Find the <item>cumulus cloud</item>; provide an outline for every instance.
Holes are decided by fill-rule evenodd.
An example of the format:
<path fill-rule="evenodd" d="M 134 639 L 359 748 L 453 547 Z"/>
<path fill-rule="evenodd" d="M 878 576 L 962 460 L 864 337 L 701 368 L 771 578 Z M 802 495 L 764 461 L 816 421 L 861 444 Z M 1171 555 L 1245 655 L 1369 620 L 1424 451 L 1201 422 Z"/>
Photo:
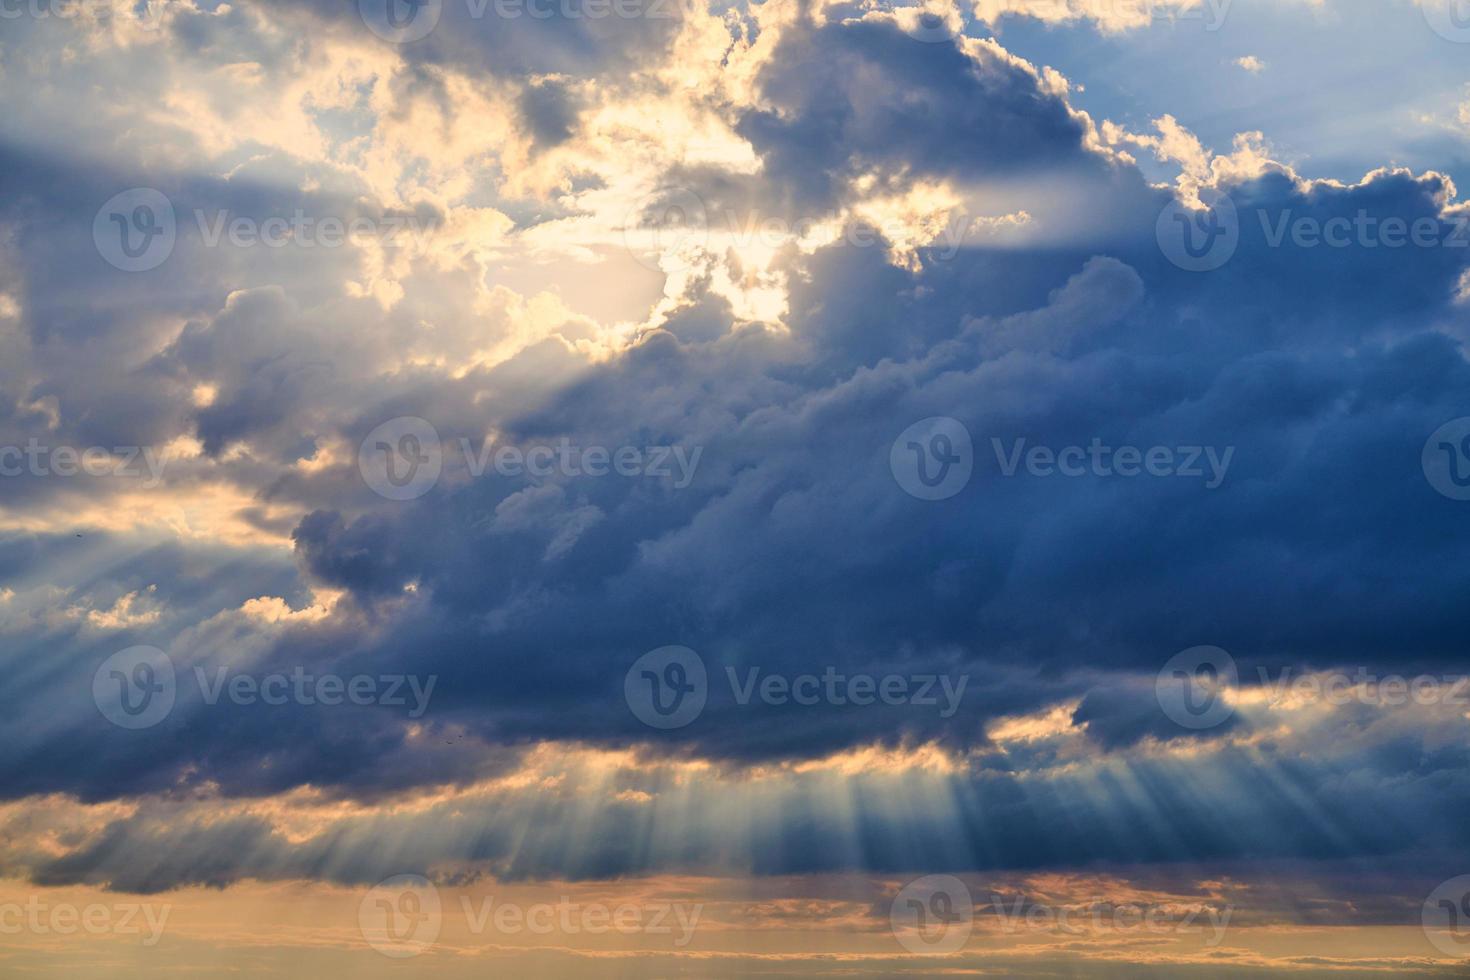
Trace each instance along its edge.
<path fill-rule="evenodd" d="M 162 483 L 142 502 L 125 481 L 23 474 L 7 485 L 0 549 L 7 686 L 0 792 L 12 801 L 61 794 L 99 806 L 147 798 L 59 855 L 22 845 L 6 870 L 136 890 L 326 873 L 352 883 L 385 873 L 384 834 L 398 863 L 486 862 L 496 874 L 595 876 L 754 863 L 759 872 L 1145 861 L 1337 858 L 1393 852 L 1425 813 L 1448 819 L 1426 851 L 1463 846 L 1447 817 L 1463 812 L 1465 760 L 1436 724 L 1331 729 L 1363 756 L 1314 758 L 1331 739 L 1245 717 L 1205 734 L 1178 731 L 1147 686 L 1171 653 L 1204 642 L 1230 649 L 1245 668 L 1361 664 L 1380 670 L 1450 670 L 1467 625 L 1457 503 L 1433 491 L 1419 465 L 1427 435 L 1465 410 L 1463 250 L 1305 243 L 1285 228 L 1421 225 L 1448 244 L 1464 212 L 1446 175 L 1385 168 L 1351 182 L 1311 179 L 1249 133 L 1219 154 L 1169 115 L 1140 135 L 1082 113 L 1064 80 L 985 39 L 915 40 L 892 15 L 795 4 L 650 20 L 483 23 L 455 8 L 422 44 L 390 47 L 336 7 L 278 4 L 264 9 L 174 9 L 157 35 L 28 24 L 5 47 L 84 45 L 89 58 L 65 84 L 115 89 L 97 128 L 65 115 L 50 61 L 5 58 L 6 81 L 37 93 L 1 129 L 0 442 L 173 448 Z M 640 654 L 672 643 L 696 650 L 716 682 L 746 670 L 970 678 L 963 710 L 948 716 L 906 705 L 743 703 L 718 683 L 697 723 L 657 733 L 629 712 L 623 679 Z M 207 704 L 193 677 L 296 670 L 437 678 L 425 716 L 379 706 Z M 120 735 L 92 704 L 93 675 L 108 656 L 134 643 L 165 650 L 186 682 L 160 726 Z M 96 210 L 116 192 L 147 183 L 170 198 L 179 226 L 171 256 L 146 274 L 115 269 L 91 239 Z M 1217 480 L 1008 471 L 1009 453 L 1097 444 L 1231 460 Z M 893 443 L 915 421 L 952 417 L 972 436 L 974 475 L 951 500 L 921 500 L 894 478 Z M 549 742 L 591 753 L 645 752 L 654 777 L 622 759 L 561 777 L 648 795 L 598 799 L 607 840 L 569 858 L 564 844 L 580 821 L 521 754 Z M 375 493 L 358 465 L 368 434 L 404 416 L 432 426 L 442 473 L 416 500 Z M 1225 195 L 1235 209 L 1235 253 L 1208 274 L 1181 268 L 1159 247 L 1160 214 Z M 863 752 L 922 755 L 924 746 L 955 768 L 923 776 L 920 812 L 897 812 L 891 773 L 865 774 L 834 814 L 821 768 Z M 636 454 L 636 472 L 486 467 L 498 447 L 528 453 L 565 446 Z M 301 214 L 361 223 L 367 235 L 329 246 L 317 228 L 266 246 L 228 234 Z M 716 821 L 766 768 L 782 773 L 770 796 L 821 817 L 787 826 L 777 801 L 733 829 Z M 1110 827 L 1143 795 L 1170 821 L 1169 836 L 1068 836 L 1073 819 Z M 311 792 L 364 810 L 288 834 L 271 800 Z M 1007 747 L 994 724 L 1053 712 L 1071 703 L 1063 733 Z M 658 781 L 665 765 L 720 768 L 693 806 Z M 371 807 L 413 790 L 450 795 L 407 815 Z M 627 849 L 680 808 L 680 829 L 649 855 Z M 1173 183 L 1151 182 L 1128 148 L 1168 165 Z M 1299 828 L 1262 842 L 1230 831 L 1251 825 Z M 864 848 L 834 823 L 872 820 Z M 1211 783 L 1189 753 L 1211 753 Z M 1094 16 L 1074 3 L 1047 17 Z"/>

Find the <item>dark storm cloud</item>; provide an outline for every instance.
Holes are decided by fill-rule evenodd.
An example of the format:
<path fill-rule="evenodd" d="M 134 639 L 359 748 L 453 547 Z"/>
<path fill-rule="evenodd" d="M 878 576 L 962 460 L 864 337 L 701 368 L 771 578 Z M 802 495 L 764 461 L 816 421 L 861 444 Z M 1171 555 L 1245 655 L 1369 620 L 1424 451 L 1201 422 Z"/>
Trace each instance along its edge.
<path fill-rule="evenodd" d="M 835 23 L 785 34 L 758 83 L 771 108 L 748 111 L 738 130 L 757 147 L 774 182 L 789 189 L 809 207 L 831 207 L 842 185 L 870 168 L 893 168 L 911 176 L 949 176 L 972 180 L 1015 174 L 1025 169 L 1099 173 L 1105 166 L 1082 149 L 1083 126 L 1062 101 L 1039 90 L 1037 76 L 997 48 L 981 46 L 973 58 L 952 43 L 921 44 L 901 33 L 891 21 Z"/>
<path fill-rule="evenodd" d="M 1229 648 L 1243 664 L 1454 666 L 1465 621 L 1457 599 L 1469 582 L 1453 558 L 1457 504 L 1433 492 L 1417 464 L 1424 438 L 1460 408 L 1470 375 L 1454 341 L 1432 325 L 1458 314 L 1444 298 L 1416 325 L 1397 325 L 1404 305 L 1451 294 L 1459 268 L 1437 256 L 1419 266 L 1427 282 L 1410 299 L 1397 292 L 1347 322 L 1327 323 L 1311 297 L 1335 293 L 1307 275 L 1318 259 L 1247 236 L 1233 264 L 1295 267 L 1308 296 L 1279 315 L 1312 324 L 1285 349 L 1260 347 L 1262 336 L 1285 328 L 1235 317 L 1236 277 L 1197 277 L 1186 295 L 1180 271 L 1082 255 L 1032 312 L 1016 312 L 1029 287 L 1020 273 L 1011 294 L 946 292 L 894 288 L 906 274 L 876 262 L 874 250 L 838 247 L 819 254 L 793 295 L 793 337 L 684 342 L 660 333 L 508 425 L 513 440 L 571 435 L 588 445 L 675 443 L 705 449 L 698 475 L 687 489 L 588 478 L 559 481 L 564 500 L 606 516 L 554 559 L 545 557 L 557 523 L 464 532 L 515 490 L 498 480 L 475 481 L 394 511 L 354 520 L 315 514 L 298 531 L 298 549 L 312 574 L 370 597 L 419 581 L 454 623 L 484 621 L 487 655 L 511 670 L 516 684 L 487 698 L 519 701 L 514 728 L 547 737 L 566 719 L 529 720 L 522 695 L 560 697 L 571 684 L 598 721 L 597 689 L 613 692 L 606 719 L 616 728 L 620 674 L 639 652 L 674 641 L 695 647 L 715 664 L 833 665 L 960 672 L 998 663 L 1028 663 L 1061 673 L 1086 665 L 1151 672 L 1175 651 L 1206 641 Z M 1003 457 L 1018 438 L 1039 445 L 1207 447 L 1232 463 L 1214 490 L 1203 479 L 1004 476 Z M 914 500 L 898 490 L 888 469 L 887 448 L 908 422 L 939 413 L 961 418 L 976 438 L 975 477 L 958 497 L 937 504 Z M 715 754 L 820 754 L 844 742 L 882 737 L 881 719 L 770 736 L 712 718 L 677 739 Z M 1423 207 L 1422 183 L 1388 176 L 1358 192 L 1376 208 L 1397 186 L 1399 214 Z M 971 742 L 980 720 L 903 719 L 894 731 Z M 1300 208 L 1306 199 L 1292 186 L 1270 177 L 1237 190 L 1248 201 L 1275 187 L 1274 208 Z M 1027 267 L 1027 257 L 970 251 L 952 265 Z M 465 629 L 455 626 L 441 666 L 452 675 Z"/>
<path fill-rule="evenodd" d="M 424 81 L 432 85 L 436 66 L 451 66 L 518 83 L 531 76 L 552 74 L 601 79 L 612 85 L 626 80 L 627 73 L 659 56 L 678 34 L 688 6 L 683 0 L 620 0 L 616 5 L 578 0 L 442 0 L 431 32 L 401 45 L 373 34 L 367 21 L 383 24 L 382 5 L 370 0 L 336 3 L 325 0 L 275 0 L 268 6 L 278 15 L 302 26 L 306 44 L 319 32 L 360 37 L 365 43 L 378 44 L 424 70 Z"/>
<path fill-rule="evenodd" d="M 880 249 L 841 244 L 781 260 L 789 279 L 788 332 L 734 324 L 731 308 L 697 275 L 666 326 L 595 362 L 558 334 L 491 366 L 448 372 L 416 347 L 444 294 L 481 285 L 474 262 L 415 268 L 405 299 L 390 312 L 340 286 L 357 271 L 354 255 L 248 255 L 222 273 L 184 241 L 165 289 L 104 270 L 85 233 L 115 174 L 46 174 L 45 162 L 5 149 L 29 195 L 4 212 L 19 241 L 27 376 L 5 375 L 0 422 L 14 439 L 38 426 L 38 397 L 63 404 L 60 438 L 196 436 L 214 459 L 245 442 L 252 456 L 220 477 L 307 512 L 291 531 L 299 573 L 197 550 L 178 560 L 142 560 L 96 601 L 155 584 L 165 615 L 101 636 L 70 626 L 22 631 L 12 660 L 29 666 L 6 691 L 5 796 L 68 791 L 89 800 L 214 785 L 227 797 L 310 786 L 361 798 L 416 784 L 465 784 L 500 770 L 501 758 L 428 751 L 400 711 L 181 705 L 166 722 L 141 734 L 113 731 L 90 702 L 91 675 L 109 654 L 134 641 L 164 646 L 183 668 L 244 662 L 259 670 L 309 665 L 347 674 L 404 671 L 440 679 L 426 725 L 436 746 L 451 725 L 494 747 L 557 738 L 615 747 L 653 739 L 664 751 L 744 762 L 814 757 L 873 742 L 988 750 L 987 723 L 1072 700 L 1091 740 L 1113 751 L 1172 733 L 1136 685 L 1182 647 L 1216 643 L 1251 667 L 1300 663 L 1450 670 L 1463 661 L 1469 579 L 1460 539 L 1467 505 L 1436 495 L 1419 469 L 1423 440 L 1445 420 L 1468 413 L 1463 308 L 1454 299 L 1465 257 L 1455 250 L 1272 247 L 1257 215 L 1441 217 L 1441 179 L 1385 172 L 1356 187 L 1303 186 L 1279 172 L 1223 183 L 1241 214 L 1241 246 L 1225 267 L 1202 275 L 1170 266 L 1153 237 L 1167 194 L 1085 147 L 1086 128 L 1034 74 L 996 50 L 922 44 L 877 21 L 791 29 L 757 83 L 764 103 L 738 121 L 765 167 L 756 178 L 687 171 L 749 207 L 803 215 L 848 202 L 855 180 L 1046 178 L 1082 183 L 1077 228 L 1034 247 L 966 248 L 948 262 L 923 249 L 919 272 L 899 267 Z M 1235 755 L 1223 763 L 1240 798 L 1190 797 L 1182 771 L 1139 771 L 1177 835 L 1106 838 L 1075 827 L 1120 820 L 1126 807 L 1073 810 L 1078 785 L 1027 793 L 998 758 L 963 785 L 963 864 L 1380 854 L 1414 831 L 1413 818 L 1464 812 L 1464 758 L 1397 735 L 1350 774 L 1284 758 L 1273 782 Z M 352 453 L 378 423 L 407 414 L 431 420 L 451 458 L 461 441 L 675 449 L 700 458 L 690 478 L 471 475 L 451 459 L 437 488 L 408 504 L 373 497 L 348 457 L 308 473 L 283 469 L 333 443 Z M 754 667 L 789 676 L 808 671 L 970 677 L 966 701 L 953 717 L 905 707 L 736 705 L 722 677 Z M 1224 479 L 1006 475 L 998 455 L 1020 439 L 1041 446 L 1207 447 L 1234 451 Z M 520 23 L 505 35 L 464 36 L 450 19 L 414 54 L 431 88 L 430 60 L 506 56 L 491 71 L 568 71 L 606 30 L 618 40 L 587 71 L 655 43 L 640 25 L 580 25 L 541 48 L 515 39 L 561 26 Z M 622 701 L 623 676 L 640 653 L 675 642 L 698 650 L 716 681 L 706 713 L 688 728 L 656 735 Z M 106 880 L 139 889 L 228 879 L 235 865 L 163 858 L 172 838 L 123 829 L 40 872 L 45 881 Z M 959 419 L 974 437 L 975 475 L 955 497 L 932 503 L 904 493 L 889 468 L 891 445 L 909 424 L 934 415 Z M 639 865 L 623 848 L 637 820 L 611 812 L 606 844 L 569 866 L 549 847 L 509 856 L 494 833 L 412 855 L 505 860 L 508 873 L 594 875 L 680 865 L 687 854 Z M 763 827 L 762 871 L 839 867 L 816 803 L 815 818 Z M 267 212 L 296 204 L 298 191 L 244 178 L 169 183 L 181 203 Z M 949 866 L 933 822 L 875 824 L 866 867 Z M 235 611 L 259 595 L 307 605 L 306 585 L 348 594 L 327 622 L 264 628 Z M 15 535 L 1 552 L 0 586 L 16 590 L 68 565 L 56 542 Z M 1303 793 L 1342 809 L 1334 835 L 1289 829 L 1267 841 L 1238 841 L 1229 827 L 1293 827 Z M 268 829 L 247 820 L 197 832 L 202 847 L 272 851 Z M 548 142 L 571 137 L 571 108 L 557 100 L 524 107 Z M 290 856 L 242 874 L 321 874 L 326 858 Z M 332 875 L 364 881 L 381 871 L 364 847 Z M 453 367 L 476 346 L 427 346 Z M 191 46 L 208 48 L 209 30 L 184 26 Z M 486 315 L 454 310 L 472 335 Z M 193 404 L 194 385 L 214 386 L 213 402 Z M 984 841 L 980 816 L 996 817 L 997 839 Z M 1412 793 L 1383 789 L 1410 772 Z"/>
<path fill-rule="evenodd" d="M 520 107 L 535 138 L 536 145 L 543 149 L 553 147 L 567 140 L 575 129 L 577 118 L 577 103 L 575 95 L 564 85 L 554 80 L 546 80 L 526 87 L 521 96 Z"/>
<path fill-rule="evenodd" d="M 1446 766 L 1405 765 L 1389 758 L 1349 760 L 1327 740 L 1315 765 L 1262 750 L 1227 748 L 1202 768 L 1191 759 L 1136 759 L 1027 775 L 983 768 L 946 776 L 853 774 L 836 795 L 822 775 L 787 777 L 776 800 L 744 781 L 695 780 L 658 770 L 628 777 L 619 798 L 587 797 L 605 789 L 558 778 L 531 792 L 490 792 L 414 808 L 373 810 L 325 822 L 304 838 L 286 839 L 269 812 L 220 814 L 211 800 L 152 800 L 79 842 L 63 856 L 13 846 L 12 857 L 43 884 L 103 884 L 118 890 L 152 892 L 192 884 L 222 885 L 247 877 L 270 880 L 310 877 L 358 885 L 399 873 L 471 868 L 500 880 L 573 880 L 667 873 L 773 875 L 848 872 L 997 872 L 1147 864 L 1229 879 L 1256 866 L 1287 868 L 1331 891 L 1332 869 L 1315 863 L 1349 858 L 1380 871 L 1356 884 L 1359 922 L 1417 921 L 1417 908 L 1392 898 L 1426 891 L 1443 875 L 1443 862 L 1467 843 L 1463 823 L 1428 816 L 1468 802 L 1462 754 Z M 587 818 L 600 829 L 594 839 L 578 834 Z M 678 809 L 678 833 L 659 831 Z"/>

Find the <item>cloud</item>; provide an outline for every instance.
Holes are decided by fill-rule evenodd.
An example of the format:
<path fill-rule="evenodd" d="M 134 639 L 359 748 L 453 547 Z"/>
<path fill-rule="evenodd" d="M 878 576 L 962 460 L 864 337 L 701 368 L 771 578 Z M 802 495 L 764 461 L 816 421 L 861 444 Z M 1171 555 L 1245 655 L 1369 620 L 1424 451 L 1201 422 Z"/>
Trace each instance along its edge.
<path fill-rule="evenodd" d="M 723 872 L 754 855 L 758 872 L 1129 861 L 1338 859 L 1393 851 L 1419 815 L 1463 813 L 1464 760 L 1437 722 L 1361 732 L 1361 759 L 1313 759 L 1331 740 L 1238 722 L 1202 736 L 1176 732 L 1156 709 L 1149 678 L 1178 649 L 1210 642 L 1252 667 L 1365 665 L 1381 671 L 1453 669 L 1467 624 L 1458 503 L 1434 492 L 1419 463 L 1428 434 L 1465 412 L 1464 252 L 1451 244 L 1463 211 L 1445 174 L 1384 168 L 1350 182 L 1306 178 L 1250 133 L 1219 154 L 1169 115 L 1137 135 L 1081 112 L 1066 81 L 987 40 L 918 41 L 884 13 L 778 6 L 644 22 L 482 24 L 453 13 L 420 46 L 388 47 L 336 8 L 280 4 L 256 11 L 176 9 L 157 38 L 93 31 L 86 67 L 55 91 L 45 59 L 4 59 L 7 80 L 37 93 L 0 132 L 0 248 L 0 444 L 175 447 L 161 488 L 26 473 L 7 485 L 0 559 L 8 650 L 0 789 L 7 799 L 150 800 L 62 854 L 13 861 L 38 879 L 144 890 L 296 875 L 370 881 L 387 860 L 493 862 L 508 874 L 614 875 L 683 866 L 710 852 Z M 575 818 L 538 798 L 543 772 L 486 791 L 436 835 L 406 816 L 371 812 L 295 840 L 257 807 L 308 788 L 353 805 L 411 792 L 461 794 L 506 777 L 527 747 L 550 744 L 721 771 L 652 856 L 628 848 L 655 827 L 635 794 L 606 801 L 607 841 L 570 854 Z M 744 673 L 970 677 L 963 710 L 949 716 L 907 705 L 743 703 L 718 684 L 696 724 L 663 733 L 641 723 L 624 700 L 624 676 L 641 654 L 673 643 L 695 649 L 716 681 Z M 196 669 L 437 678 L 425 718 L 372 706 L 208 704 L 192 685 Z M 120 734 L 91 701 L 96 670 L 134 643 L 164 649 L 188 683 L 159 728 Z M 112 267 L 90 236 L 103 201 L 150 181 L 179 218 L 173 253 L 154 273 Z M 364 480 L 359 453 L 370 432 L 406 416 L 433 426 L 443 473 L 417 500 L 387 500 Z M 936 415 L 962 424 L 974 447 L 970 480 L 946 501 L 906 493 L 893 465 L 899 433 Z M 1010 447 L 1082 452 L 1095 445 L 1229 464 L 1218 478 L 1007 470 Z M 1160 249 L 1160 214 L 1222 193 L 1236 209 L 1235 253 L 1207 274 L 1179 267 Z M 955 773 L 923 775 L 924 810 L 898 813 L 903 781 L 856 782 L 840 812 L 816 764 L 920 748 L 957 761 Z M 405 240 L 209 242 L 209 229 L 300 214 L 410 229 Z M 775 802 L 735 829 L 749 849 L 733 855 L 695 817 L 733 812 L 747 787 L 724 770 L 783 773 L 778 792 L 816 815 L 787 825 Z M 482 470 L 496 448 L 557 451 L 634 452 L 636 472 Z M 1048 714 L 1075 703 L 1065 735 L 997 749 L 995 722 Z M 1072 819 L 1110 827 L 1150 793 L 1169 836 L 1068 835 Z M 1429 223 L 1439 245 L 1388 247 L 1361 238 L 1368 223 Z M 657 215 L 686 191 L 706 223 L 671 239 Z M 65 109 L 80 85 L 111 93 L 95 133 Z M 28 24 L 8 45 L 62 46 L 51 25 Z M 1302 222 L 1348 230 L 1344 246 L 1294 236 Z M 1152 153 L 1174 185 L 1147 177 L 1127 148 Z M 668 803 L 623 766 L 610 781 Z M 1299 828 L 1256 842 L 1237 832 L 1254 825 Z M 1049 771 L 1057 759 L 1105 766 L 1099 774 Z M 1187 753 L 1214 753 L 1215 783 Z M 1446 828 L 1426 848 L 1464 844 Z M 517 851 L 517 828 L 545 829 Z"/>

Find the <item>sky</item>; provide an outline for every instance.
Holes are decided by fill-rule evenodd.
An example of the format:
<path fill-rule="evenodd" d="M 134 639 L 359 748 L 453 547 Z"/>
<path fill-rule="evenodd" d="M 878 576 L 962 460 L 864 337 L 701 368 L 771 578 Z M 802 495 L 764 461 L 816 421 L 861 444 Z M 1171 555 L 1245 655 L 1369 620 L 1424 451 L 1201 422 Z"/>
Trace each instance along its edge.
<path fill-rule="evenodd" d="M 927 6 L 821 0 L 0 0 L 0 530 L 0 972 L 7 976 L 693 977 L 1448 977 L 1470 973 L 1470 563 L 1470 205 L 1470 9 L 1460 0 L 927 0 Z"/>

